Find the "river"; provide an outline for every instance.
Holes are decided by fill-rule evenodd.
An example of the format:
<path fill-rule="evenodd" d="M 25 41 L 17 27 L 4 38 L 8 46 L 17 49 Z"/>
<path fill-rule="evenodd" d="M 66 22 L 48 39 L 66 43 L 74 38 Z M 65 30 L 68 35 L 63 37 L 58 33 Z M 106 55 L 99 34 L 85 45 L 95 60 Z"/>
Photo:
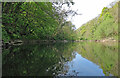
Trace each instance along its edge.
<path fill-rule="evenodd" d="M 2 53 L 2 75 L 5 76 L 118 76 L 118 48 L 117 43 L 107 43 L 107 44 L 92 42 L 74 42 L 72 43 L 61 43 L 37 44 L 25 44 L 7 47 L 3 48 Z"/>

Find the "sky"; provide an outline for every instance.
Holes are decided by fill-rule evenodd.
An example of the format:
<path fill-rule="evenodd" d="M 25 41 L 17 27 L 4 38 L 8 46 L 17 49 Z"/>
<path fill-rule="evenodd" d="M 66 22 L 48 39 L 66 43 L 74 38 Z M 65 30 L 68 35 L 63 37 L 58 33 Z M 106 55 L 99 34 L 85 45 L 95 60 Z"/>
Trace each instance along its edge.
<path fill-rule="evenodd" d="M 76 3 L 72 6 L 71 5 L 71 9 L 76 11 L 81 14 L 83 15 L 78 15 L 74 16 L 71 20 L 70 18 L 68 19 L 72 21 L 72 23 L 76 26 L 74 27 L 78 28 L 89 21 L 90 20 L 91 20 L 96 17 L 100 14 L 101 14 L 103 8 L 107 6 L 111 3 L 115 1 L 118 1 L 116 0 L 72 0 Z"/>

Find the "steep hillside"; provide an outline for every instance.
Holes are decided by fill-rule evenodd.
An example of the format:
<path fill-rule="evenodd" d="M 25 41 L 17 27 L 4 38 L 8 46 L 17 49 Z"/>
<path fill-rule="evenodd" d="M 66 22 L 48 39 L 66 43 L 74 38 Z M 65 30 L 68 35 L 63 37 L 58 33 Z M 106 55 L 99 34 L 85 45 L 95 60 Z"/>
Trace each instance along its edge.
<path fill-rule="evenodd" d="M 75 27 L 71 22 L 66 20 L 65 18 L 67 18 L 69 12 L 67 10 L 63 12 L 63 11 L 59 9 L 61 3 L 55 5 L 57 5 L 56 8 L 52 2 L 38 2 L 40 3 L 32 2 L 16 2 L 18 3 L 10 2 L 4 2 L 2 5 L 2 38 L 3 42 L 10 42 L 16 40 L 71 40 L 75 39 L 73 38 L 75 34 L 74 35 L 74 30 L 73 28 Z M 72 4 L 70 1 L 69 3 Z M 64 3 L 67 4 L 69 4 L 68 3 Z"/>
<path fill-rule="evenodd" d="M 82 26 L 78 29 L 76 31 L 78 36 L 78 40 L 99 40 L 108 38 L 118 40 L 118 2 L 110 8 L 104 7 L 100 15 L 92 20 L 88 22 Z"/>

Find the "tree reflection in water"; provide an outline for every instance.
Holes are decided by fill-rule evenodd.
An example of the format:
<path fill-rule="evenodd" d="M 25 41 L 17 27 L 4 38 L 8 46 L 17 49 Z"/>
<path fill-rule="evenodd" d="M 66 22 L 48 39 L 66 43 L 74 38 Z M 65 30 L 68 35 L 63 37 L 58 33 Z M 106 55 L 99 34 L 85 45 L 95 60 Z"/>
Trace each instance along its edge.
<path fill-rule="evenodd" d="M 114 45 L 109 46 L 109 45 L 104 44 L 85 42 L 81 42 L 83 43 L 65 43 L 47 44 L 25 44 L 18 46 L 12 46 L 8 49 L 3 48 L 3 55 L 2 53 L 3 63 L 3 73 L 2 71 L 3 76 L 66 76 L 76 75 L 81 76 L 86 75 L 90 75 L 90 72 L 90 70 L 87 70 L 90 68 L 90 64 L 92 68 L 93 69 L 91 73 L 94 73 L 92 75 L 96 75 L 96 73 L 103 76 L 104 75 L 108 76 L 112 74 L 113 75 L 117 76 L 118 58 L 118 46 Z M 88 64 L 86 68 L 87 69 L 82 69 L 81 70 L 82 66 L 86 66 L 86 64 Z M 72 66 L 73 64 L 73 68 Z M 84 63 L 85 62 L 87 63 Z M 85 73 L 82 73 L 83 72 Z"/>

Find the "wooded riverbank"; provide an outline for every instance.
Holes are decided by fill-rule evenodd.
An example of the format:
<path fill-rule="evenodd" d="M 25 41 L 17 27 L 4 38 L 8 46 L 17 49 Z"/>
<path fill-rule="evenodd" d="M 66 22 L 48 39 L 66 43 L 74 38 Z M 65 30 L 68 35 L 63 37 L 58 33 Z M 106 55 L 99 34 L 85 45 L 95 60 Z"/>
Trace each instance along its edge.
<path fill-rule="evenodd" d="M 15 45 L 20 45 L 24 43 L 33 44 L 40 44 L 43 43 L 41 44 L 55 43 L 61 43 L 74 42 L 98 42 L 103 43 L 116 42 L 120 42 L 120 41 L 112 39 L 105 39 L 101 40 L 12 40 L 8 42 L 2 42 L 3 47 L 4 46 Z"/>

